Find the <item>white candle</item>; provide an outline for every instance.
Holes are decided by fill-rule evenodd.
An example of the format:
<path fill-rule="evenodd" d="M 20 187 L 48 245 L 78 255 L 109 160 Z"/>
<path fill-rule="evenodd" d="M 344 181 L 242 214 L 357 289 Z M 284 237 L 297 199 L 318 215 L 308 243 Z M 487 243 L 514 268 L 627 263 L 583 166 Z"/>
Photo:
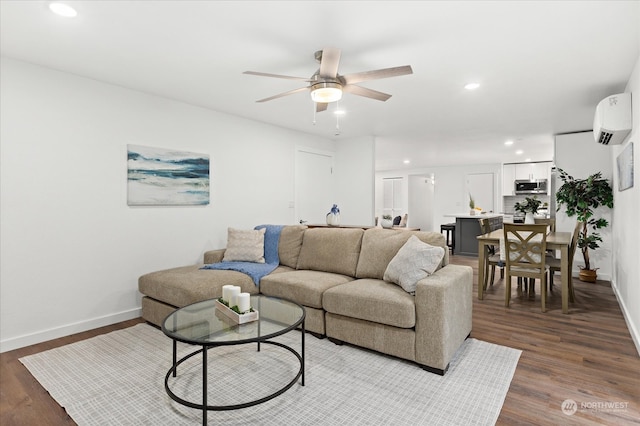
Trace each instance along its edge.
<path fill-rule="evenodd" d="M 240 312 L 242 313 L 250 310 L 250 294 L 248 293 L 240 293 L 237 297 L 237 304 Z"/>
<path fill-rule="evenodd" d="M 230 308 L 238 304 L 237 299 L 242 289 L 238 286 L 232 286 L 230 290 L 229 291 L 230 293 L 228 303 L 229 301 L 229 306 Z"/>
<path fill-rule="evenodd" d="M 230 298 L 231 294 L 230 289 L 235 286 L 231 285 L 224 285 L 222 288 L 222 299 L 228 303 L 230 303 Z"/>

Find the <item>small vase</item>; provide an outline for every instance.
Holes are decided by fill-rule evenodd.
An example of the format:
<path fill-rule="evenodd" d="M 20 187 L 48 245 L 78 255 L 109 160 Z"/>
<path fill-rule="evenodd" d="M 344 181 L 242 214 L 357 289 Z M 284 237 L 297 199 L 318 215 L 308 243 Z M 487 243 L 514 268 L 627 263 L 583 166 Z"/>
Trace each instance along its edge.
<path fill-rule="evenodd" d="M 535 224 L 535 220 L 534 215 L 533 213 L 526 213 L 525 216 L 525 224 Z"/>
<path fill-rule="evenodd" d="M 330 212 L 326 215 L 326 219 L 327 225 L 332 226 L 339 226 L 340 218 L 340 214 L 338 213 L 334 213 Z"/>
<path fill-rule="evenodd" d="M 470 210 L 469 214 L 472 216 L 476 215 L 476 211 L 477 210 L 473 209 L 471 210 Z"/>

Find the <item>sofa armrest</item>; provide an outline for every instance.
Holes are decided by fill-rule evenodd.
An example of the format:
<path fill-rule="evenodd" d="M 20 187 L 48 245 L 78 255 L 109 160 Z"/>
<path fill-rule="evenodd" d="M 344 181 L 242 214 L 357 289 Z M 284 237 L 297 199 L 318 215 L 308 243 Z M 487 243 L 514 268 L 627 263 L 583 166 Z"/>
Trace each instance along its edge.
<path fill-rule="evenodd" d="M 473 268 L 466 266 L 449 264 L 428 277 L 418 282 L 415 295 L 416 313 L 416 362 L 437 369 L 445 371 L 454 354 L 470 333 L 472 328 L 472 312 Z"/>
<path fill-rule="evenodd" d="M 226 249 L 216 249 L 218 250 L 213 250 L 205 252 L 204 255 L 204 264 L 218 263 L 222 261 Z"/>

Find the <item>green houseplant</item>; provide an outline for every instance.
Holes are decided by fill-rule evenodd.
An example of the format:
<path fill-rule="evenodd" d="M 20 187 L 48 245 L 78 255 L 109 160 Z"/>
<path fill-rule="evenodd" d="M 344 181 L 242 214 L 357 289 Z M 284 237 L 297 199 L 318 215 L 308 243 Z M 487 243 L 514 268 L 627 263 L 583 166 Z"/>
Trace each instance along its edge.
<path fill-rule="evenodd" d="M 560 179 L 564 182 L 556 193 L 556 199 L 558 204 L 557 211 L 564 205 L 566 214 L 570 217 L 576 216 L 577 220 L 582 223 L 582 229 L 578 237 L 577 247 L 581 250 L 584 261 L 584 267 L 581 267 L 580 278 L 583 281 L 596 282 L 596 268 L 592 270 L 589 255 L 589 249 L 594 250 L 598 248 L 602 239 L 597 230 L 608 226 L 608 220 L 594 217 L 595 210 L 602 205 L 613 209 L 613 192 L 608 180 L 602 178 L 601 172 L 594 173 L 585 179 L 576 179 L 563 170 L 558 168 Z"/>
<path fill-rule="evenodd" d="M 521 212 L 526 214 L 524 215 L 530 215 L 528 219 L 527 218 L 525 223 L 533 223 L 534 221 L 533 215 L 535 215 L 542 204 L 542 200 L 538 200 L 536 196 L 532 197 L 526 197 L 523 203 L 517 202 L 514 206 L 514 210 Z"/>

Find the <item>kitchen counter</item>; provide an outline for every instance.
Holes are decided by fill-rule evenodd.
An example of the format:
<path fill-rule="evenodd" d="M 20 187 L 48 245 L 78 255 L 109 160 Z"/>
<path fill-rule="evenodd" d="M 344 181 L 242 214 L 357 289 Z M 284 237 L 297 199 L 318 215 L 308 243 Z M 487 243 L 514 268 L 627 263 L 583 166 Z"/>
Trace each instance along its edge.
<path fill-rule="evenodd" d="M 503 216 L 502 214 L 493 213 L 489 213 L 483 212 L 485 213 L 478 213 L 474 215 L 470 215 L 469 213 L 455 214 L 447 214 L 443 215 L 446 217 L 465 218 L 473 219 L 488 218 L 494 217 Z"/>
<path fill-rule="evenodd" d="M 478 256 L 478 247 L 477 236 L 482 234 L 480 226 L 479 219 L 485 218 L 502 217 L 502 214 L 492 213 L 480 213 L 473 215 L 463 213 L 461 214 L 446 214 L 445 217 L 455 217 L 456 221 L 454 255 L 474 256 Z"/>

